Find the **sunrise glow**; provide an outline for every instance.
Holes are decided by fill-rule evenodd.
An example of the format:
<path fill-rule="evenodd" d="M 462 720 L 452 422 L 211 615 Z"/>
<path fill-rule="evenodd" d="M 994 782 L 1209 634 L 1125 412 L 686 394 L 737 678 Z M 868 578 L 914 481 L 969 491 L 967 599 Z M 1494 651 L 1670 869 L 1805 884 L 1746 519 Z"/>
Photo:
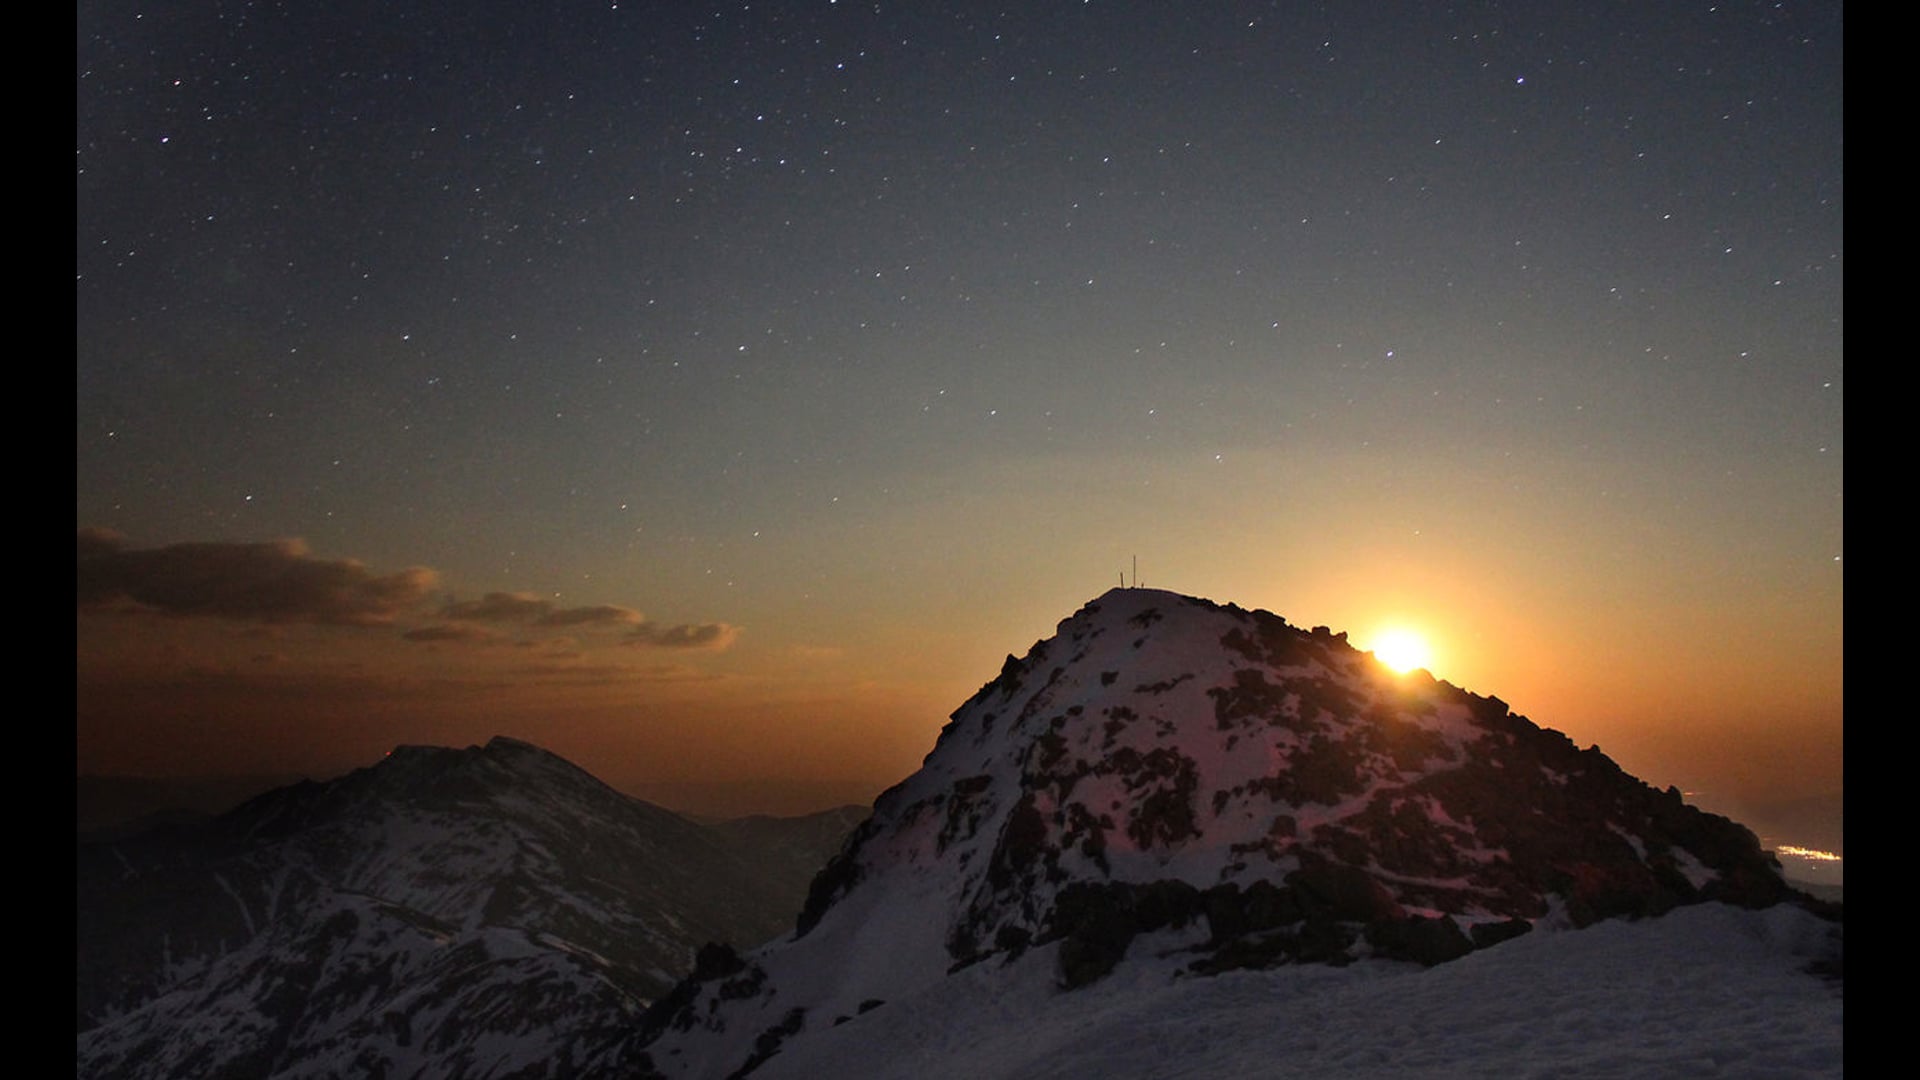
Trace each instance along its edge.
<path fill-rule="evenodd" d="M 1417 632 L 1402 628 L 1396 628 L 1384 632 L 1375 639 L 1372 650 L 1378 660 L 1398 673 L 1405 673 L 1414 669 L 1428 667 L 1431 663 L 1432 652 L 1425 638 Z"/>

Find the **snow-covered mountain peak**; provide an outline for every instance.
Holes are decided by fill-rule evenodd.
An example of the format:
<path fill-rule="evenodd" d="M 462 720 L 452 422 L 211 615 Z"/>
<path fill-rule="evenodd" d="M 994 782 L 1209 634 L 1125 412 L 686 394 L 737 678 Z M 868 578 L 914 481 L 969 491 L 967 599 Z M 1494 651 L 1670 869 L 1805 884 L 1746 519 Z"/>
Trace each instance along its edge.
<path fill-rule="evenodd" d="M 1400 676 L 1325 628 L 1299 629 L 1278 616 L 1158 590 L 1118 588 L 1063 621 L 956 710 L 918 772 L 887 792 L 816 883 L 793 940 L 768 946 L 724 979 L 714 964 L 650 1017 L 664 1031 L 651 1055 L 662 1068 L 721 1066 L 698 1048 L 760 1023 L 770 1047 L 813 1017 L 851 1017 L 875 1003 L 917 993 L 958 969 L 1051 949 L 1064 987 L 1104 978 L 1141 936 L 1182 951 L 1188 973 L 1381 956 L 1437 963 L 1540 926 L 1573 926 L 1710 899 L 1762 906 L 1786 895 L 1776 867 L 1749 831 L 1630 778 L 1603 754 L 1513 714 L 1500 699 L 1472 694 L 1420 672 Z"/>
<path fill-rule="evenodd" d="M 267 793 L 203 825 L 80 849 L 79 1055 L 81 1075 L 107 1077 L 358 1075 L 535 1076 L 621 1075 L 635 1017 L 649 1000 L 671 986 L 702 941 L 758 942 L 779 932 L 792 899 L 746 858 L 747 849 L 712 830 L 612 789 L 562 758 L 522 741 L 497 737 L 481 747 L 398 746 L 376 764 L 326 782 L 307 782 Z"/>
<path fill-rule="evenodd" d="M 887 865 L 940 866 L 964 901 L 951 946 L 959 959 L 999 941 L 1044 936 L 1054 895 L 1075 883 L 1178 881 L 1201 891 L 1227 883 L 1282 880 L 1380 795 L 1461 763 L 1490 730 L 1478 717 L 1505 722 L 1506 708 L 1418 674 L 1400 677 L 1326 630 L 1299 630 L 1278 617 L 1157 590 L 1116 588 L 1090 603 L 1016 659 L 956 712 L 919 772 L 881 798 L 846 871 L 857 880 Z M 1429 876 L 1456 878 L 1461 855 Z M 1495 903 L 1483 915 L 1519 914 Z"/>

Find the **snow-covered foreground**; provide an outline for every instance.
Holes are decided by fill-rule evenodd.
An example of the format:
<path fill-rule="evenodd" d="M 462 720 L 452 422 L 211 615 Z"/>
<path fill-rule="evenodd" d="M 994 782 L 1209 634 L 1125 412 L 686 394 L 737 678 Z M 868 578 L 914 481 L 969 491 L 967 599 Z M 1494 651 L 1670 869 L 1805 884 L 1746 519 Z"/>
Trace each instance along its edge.
<path fill-rule="evenodd" d="M 1054 989 L 1054 948 L 1035 949 L 1009 966 L 986 962 L 834 1027 L 805 1030 L 755 1073 L 756 1077 L 984 1078 L 1369 1077 L 1823 1077 L 1843 1075 L 1841 984 L 1806 973 L 1808 965 L 1831 954 L 1833 926 L 1787 904 L 1757 912 L 1708 903 L 1639 922 L 1610 921 L 1581 930 L 1541 931 L 1433 968 L 1365 961 L 1342 969 L 1310 964 L 1167 981 L 1180 957 L 1156 958 L 1153 938 L 1137 939 L 1126 963 L 1098 984 L 1068 993 Z"/>

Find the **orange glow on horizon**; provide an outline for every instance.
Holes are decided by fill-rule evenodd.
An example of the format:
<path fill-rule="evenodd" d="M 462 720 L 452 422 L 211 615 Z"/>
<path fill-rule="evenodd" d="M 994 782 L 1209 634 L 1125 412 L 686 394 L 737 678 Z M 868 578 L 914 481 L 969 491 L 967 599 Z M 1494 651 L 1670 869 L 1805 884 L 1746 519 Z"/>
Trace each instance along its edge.
<path fill-rule="evenodd" d="M 1405 674 L 1416 669 L 1430 669 L 1433 662 L 1433 651 L 1425 635 L 1418 631 L 1404 626 L 1393 626 L 1374 634 L 1370 650 L 1378 660 L 1397 673 Z"/>

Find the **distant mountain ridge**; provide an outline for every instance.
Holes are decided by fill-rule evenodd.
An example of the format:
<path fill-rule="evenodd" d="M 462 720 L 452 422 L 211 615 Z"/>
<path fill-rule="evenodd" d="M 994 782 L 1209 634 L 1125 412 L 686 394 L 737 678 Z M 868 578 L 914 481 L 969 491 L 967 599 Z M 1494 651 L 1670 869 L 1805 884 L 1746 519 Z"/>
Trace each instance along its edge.
<path fill-rule="evenodd" d="M 306 782 L 268 792 L 210 821 L 78 848 L 77 1024 L 79 1075 L 91 1077 L 319 1076 L 324 1075 L 538 1076 L 615 1075 L 625 1067 L 634 1023 L 644 1006 L 684 972 L 696 945 L 712 939 L 750 945 L 789 927 L 798 896 L 792 884 L 755 866 L 753 849 L 660 808 L 618 793 L 569 762 L 517 739 L 495 738 L 482 748 L 398 747 L 378 764 L 326 783 Z"/>
<path fill-rule="evenodd" d="M 1277 616 L 1156 590 L 1118 588 L 1092 601 L 957 709 L 920 770 L 887 793 L 814 885 L 793 937 L 748 954 L 704 950 L 698 971 L 647 1014 L 648 1066 L 662 1076 L 724 1076 L 753 1072 L 809 1033 L 854 1022 L 980 964 L 1013 966 L 1030 950 L 1045 950 L 1061 987 L 1085 986 L 1107 976 L 1140 938 L 1178 955 L 1185 976 L 1370 957 L 1441 963 L 1538 928 L 1579 928 L 1614 916 L 1649 916 L 1706 900 L 1762 908 L 1792 895 L 1751 831 L 1632 778 L 1603 754 L 1513 714 L 1500 699 L 1474 695 L 1420 673 L 1399 677 L 1325 628 L 1297 629 Z"/>

